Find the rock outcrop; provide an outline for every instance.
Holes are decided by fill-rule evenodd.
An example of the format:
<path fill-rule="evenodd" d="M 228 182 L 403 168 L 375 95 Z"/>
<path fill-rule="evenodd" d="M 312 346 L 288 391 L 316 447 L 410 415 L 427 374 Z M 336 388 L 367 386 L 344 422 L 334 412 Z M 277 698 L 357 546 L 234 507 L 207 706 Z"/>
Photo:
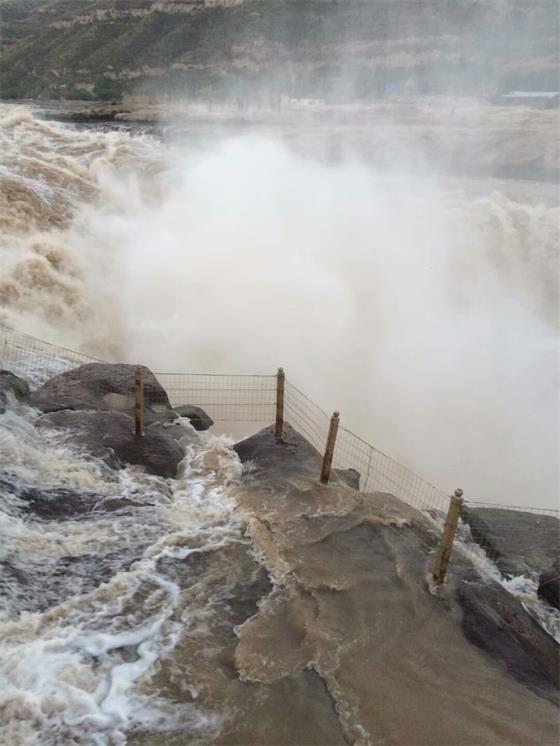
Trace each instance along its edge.
<path fill-rule="evenodd" d="M 498 508 L 475 508 L 463 507 L 462 518 L 469 526 L 473 540 L 479 544 L 496 564 L 503 574 L 510 576 L 538 574 L 558 561 L 560 550 L 560 522 L 556 517 L 515 510 L 506 510 Z"/>
<path fill-rule="evenodd" d="M 560 561 L 557 561 L 547 570 L 540 574 L 539 579 L 538 594 L 540 598 L 560 610 Z"/>
<path fill-rule="evenodd" d="M 133 417 L 135 404 L 134 397 L 135 374 L 138 366 L 123 364 L 90 363 L 57 375 L 50 379 L 28 397 L 30 405 L 45 413 L 49 413 L 66 410 L 95 410 L 119 412 Z M 209 429 L 213 425 L 213 421 L 203 409 L 193 405 L 184 405 L 172 409 L 167 393 L 155 376 L 148 368 L 143 367 L 144 377 L 144 416 L 146 425 L 157 423 L 169 423 L 181 417 L 187 417 L 195 429 L 200 431 Z M 174 431 L 181 437 L 185 434 L 181 427 Z"/>
<path fill-rule="evenodd" d="M 493 657 L 503 662 L 512 676 L 525 684 L 534 691 L 554 702 L 558 701 L 558 693 L 554 690 L 559 688 L 560 646 L 526 611 L 521 603 L 498 583 L 470 578 L 460 582 L 457 589 L 457 597 L 463 612 L 462 626 L 467 639 Z"/>
<path fill-rule="evenodd" d="M 97 514 L 127 509 L 149 507 L 151 503 L 138 501 L 125 497 L 107 497 L 94 493 L 87 493 L 60 487 L 54 488 L 45 486 L 39 487 L 9 480 L 0 476 L 0 498 L 2 493 L 15 495 L 21 503 L 21 513 L 47 521 L 70 520 L 93 513 Z"/>
<path fill-rule="evenodd" d="M 123 364 L 89 363 L 62 373 L 50 379 L 30 395 L 30 405 L 46 413 L 61 410 L 105 410 L 118 411 L 132 414 L 134 410 L 134 388 L 136 371 L 138 366 Z M 144 366 L 144 401 L 147 414 L 164 414 L 172 410 L 167 394 L 152 372 Z"/>
<path fill-rule="evenodd" d="M 514 728 L 528 716 L 537 716 L 531 727 L 551 729 L 543 738 L 556 737 L 557 729 L 549 719 L 557 701 L 558 645 L 502 586 L 484 581 L 466 558 L 454 558 L 446 586 L 432 593 L 426 579 L 432 566 L 437 539 L 424 515 L 387 493 L 357 493 L 337 474 L 330 485 L 319 484 L 320 454 L 288 426 L 284 443 L 277 443 L 270 427 L 234 446 L 240 458 L 248 467 L 236 497 L 241 510 L 249 517 L 249 531 L 258 556 L 275 584 L 272 592 L 258 603 L 258 611 L 238 628 L 234 663 L 242 681 L 274 686 L 306 671 L 315 671 L 332 697 L 336 712 L 343 713 L 340 720 L 346 742 L 359 742 L 364 729 L 376 741 L 398 743 L 414 743 L 493 743 L 492 727 L 481 733 L 494 718 Z M 488 718 L 481 727 L 478 705 L 467 691 L 485 680 L 484 702 Z"/>
<path fill-rule="evenodd" d="M 178 442 L 175 432 L 167 433 L 165 428 L 158 423 L 146 426 L 144 438 L 136 438 L 134 434 L 134 419 L 120 412 L 63 410 L 44 415 L 39 422 L 39 427 L 53 427 L 67 429 L 69 441 L 85 450 L 93 456 L 101 459 L 114 468 L 118 468 L 128 464 L 138 464 L 146 466 L 149 472 L 164 477 L 176 477 L 178 465 L 184 455 L 184 450 Z M 184 436 L 188 437 L 187 431 L 183 429 Z"/>
<path fill-rule="evenodd" d="M 16 401 L 22 402 L 26 402 L 29 397 L 30 392 L 28 383 L 24 380 L 11 372 L 6 370 L 0 370 L 0 414 L 4 412 L 10 396 L 14 397 Z"/>
<path fill-rule="evenodd" d="M 196 431 L 206 431 L 215 423 L 202 408 L 192 405 L 182 405 L 174 408 L 174 412 L 179 416 L 188 418 Z"/>

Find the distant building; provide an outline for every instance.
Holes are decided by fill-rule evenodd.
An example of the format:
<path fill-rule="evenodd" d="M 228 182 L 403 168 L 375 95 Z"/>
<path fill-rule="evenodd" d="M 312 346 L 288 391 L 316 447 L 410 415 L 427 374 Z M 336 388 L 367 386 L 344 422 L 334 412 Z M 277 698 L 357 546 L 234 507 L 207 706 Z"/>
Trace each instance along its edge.
<path fill-rule="evenodd" d="M 560 108 L 560 92 L 554 91 L 513 91 L 501 96 L 501 101 L 510 105 L 521 105 L 540 108 Z"/>

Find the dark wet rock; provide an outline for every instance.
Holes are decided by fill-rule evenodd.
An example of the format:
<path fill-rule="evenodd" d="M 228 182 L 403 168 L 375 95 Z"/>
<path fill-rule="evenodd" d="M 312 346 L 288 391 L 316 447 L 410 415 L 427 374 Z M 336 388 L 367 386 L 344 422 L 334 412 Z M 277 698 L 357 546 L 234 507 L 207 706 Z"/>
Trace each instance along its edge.
<path fill-rule="evenodd" d="M 232 588 L 228 597 L 228 605 L 231 613 L 231 617 L 233 624 L 240 625 L 257 612 L 259 602 L 268 595 L 272 590 L 272 585 L 269 574 L 263 566 L 257 566 L 249 582 L 239 583 Z"/>
<path fill-rule="evenodd" d="M 45 520 L 58 520 L 75 518 L 91 512 L 99 500 L 99 496 L 85 493 L 80 493 L 64 489 L 49 490 L 32 487 L 26 487 L 17 496 L 22 500 L 26 502 L 21 511 L 28 513 Z"/>
<path fill-rule="evenodd" d="M 20 402 L 26 402 L 29 397 L 30 392 L 28 383 L 26 381 L 7 370 L 0 370 L 0 414 L 4 412 L 10 395 Z"/>
<path fill-rule="evenodd" d="M 283 442 L 276 441 L 274 426 L 267 427 L 254 435 L 234 445 L 234 449 L 237 453 L 242 463 L 251 463 L 254 468 L 252 474 L 257 477 L 261 476 L 270 479 L 272 483 L 279 477 L 284 480 L 288 475 L 293 478 L 298 477 L 304 477 L 319 480 L 322 458 L 318 452 L 308 441 L 289 425 L 285 424 Z"/>
<path fill-rule="evenodd" d="M 347 469 L 336 469 L 335 472 L 347 485 L 353 489 L 358 490 L 360 489 L 360 480 L 361 476 L 359 471 L 353 468 L 349 468 Z"/>
<path fill-rule="evenodd" d="M 72 111 L 68 112 L 64 111 L 47 112 L 42 112 L 41 118 L 48 120 L 53 120 L 61 122 L 82 123 L 101 123 L 114 121 L 116 116 L 120 110 L 113 107 L 103 107 L 94 109 L 79 111 Z"/>
<path fill-rule="evenodd" d="M 119 468 L 126 464 L 137 464 L 146 466 L 149 472 L 164 477 L 176 477 L 178 465 L 184 455 L 184 451 L 171 434 L 167 434 L 166 429 L 162 427 L 146 427 L 144 438 L 134 437 L 134 419 L 122 413 L 101 411 L 80 411 L 64 410 L 44 415 L 39 421 L 39 426 L 66 428 L 71 431 L 69 438 L 70 442 L 86 450 L 93 456 L 100 458 L 113 468 Z"/>
<path fill-rule="evenodd" d="M 188 418 L 192 426 L 198 431 L 206 431 L 215 423 L 202 408 L 192 405 L 184 405 L 173 408 L 178 416 Z"/>
<path fill-rule="evenodd" d="M 289 425 L 284 424 L 284 439 L 280 443 L 276 439 L 274 426 L 270 426 L 235 444 L 234 448 L 243 464 L 250 464 L 253 468 L 247 473 L 250 477 L 267 483 L 270 488 L 278 488 L 280 483 L 304 481 L 319 483 L 323 457 L 302 435 Z M 332 469 L 329 485 L 347 488 L 359 489 L 360 474 L 356 469 Z"/>
<path fill-rule="evenodd" d="M 93 514 L 140 507 L 149 507 L 150 503 L 133 500 L 129 498 L 112 497 L 104 498 L 97 493 L 79 492 L 59 487 L 55 488 L 39 487 L 20 483 L 14 484 L 5 478 L 0 478 L 0 495 L 15 495 L 19 501 L 17 512 L 32 515 L 42 520 L 62 520 L 75 519 Z"/>
<path fill-rule="evenodd" d="M 127 645 L 116 648 L 112 651 L 114 654 L 118 654 L 122 661 L 129 663 L 137 662 L 140 658 L 139 645 Z"/>
<path fill-rule="evenodd" d="M 30 396 L 30 405 L 46 413 L 61 410 L 110 410 L 122 412 L 132 415 L 134 411 L 134 389 L 137 366 L 124 364 L 90 363 L 52 377 Z M 147 423 L 152 415 L 165 415 L 172 410 L 167 394 L 152 372 L 142 365 L 144 373 L 144 399 Z"/>
<path fill-rule="evenodd" d="M 557 561 L 547 570 L 541 573 L 539 577 L 538 594 L 540 598 L 560 610 L 560 561 Z"/>
<path fill-rule="evenodd" d="M 220 617 L 231 625 L 239 625 L 257 612 L 259 602 L 271 592 L 272 584 L 268 573 L 264 567 L 258 564 L 252 555 L 250 545 L 238 543 L 216 549 L 196 548 L 184 558 L 177 558 L 170 556 L 161 556 L 157 562 L 157 571 L 169 578 L 183 589 L 197 585 L 205 578 L 214 578 L 213 583 L 220 585 L 220 602 L 223 607 Z M 229 577 L 225 567 L 233 568 Z"/>
<path fill-rule="evenodd" d="M 7 602 L 11 613 L 18 614 L 24 611 L 31 612 L 42 612 L 66 601 L 71 597 L 86 594 L 109 580 L 118 573 L 128 571 L 134 562 L 140 558 L 144 547 L 136 546 L 133 552 L 115 552 L 103 555 L 97 554 L 88 554 L 76 556 L 64 556 L 57 558 L 35 558 L 14 556 L 7 560 L 0 561 L 0 597 Z"/>
<path fill-rule="evenodd" d="M 462 581 L 457 588 L 457 597 L 463 612 L 463 631 L 468 640 L 505 665 L 511 675 L 551 701 L 557 701 L 558 696 L 555 690 L 559 685 L 560 646 L 524 608 L 521 603 L 497 583 L 482 581 Z"/>
<path fill-rule="evenodd" d="M 188 431 L 180 424 L 167 420 L 154 420 L 151 424 L 147 424 L 144 431 L 150 435 L 156 434 L 160 434 L 167 439 L 170 439 L 177 442 L 189 437 Z"/>
<path fill-rule="evenodd" d="M 100 499 L 97 494 L 82 493 L 67 489 L 42 487 L 22 483 L 21 481 L 13 482 L 6 475 L 0 478 L 0 499 L 12 495 L 16 497 L 19 502 L 17 508 L 17 513 L 31 514 L 43 520 L 70 519 L 91 512 L 94 506 Z M 9 503 L 5 503 L 6 509 Z"/>
<path fill-rule="evenodd" d="M 148 507 L 153 504 L 136 501 L 129 498 L 106 498 L 108 499 L 99 500 L 99 498 L 95 508 L 96 512 L 103 511 L 116 511 L 139 507 Z"/>
<path fill-rule="evenodd" d="M 560 522 L 554 516 L 544 515 L 521 511 L 492 508 L 474 508 L 464 507 L 462 511 L 462 518 L 469 525 L 473 540 L 479 544 L 496 564 L 503 574 L 513 576 L 528 574 L 539 574 L 558 560 L 560 552 Z"/>

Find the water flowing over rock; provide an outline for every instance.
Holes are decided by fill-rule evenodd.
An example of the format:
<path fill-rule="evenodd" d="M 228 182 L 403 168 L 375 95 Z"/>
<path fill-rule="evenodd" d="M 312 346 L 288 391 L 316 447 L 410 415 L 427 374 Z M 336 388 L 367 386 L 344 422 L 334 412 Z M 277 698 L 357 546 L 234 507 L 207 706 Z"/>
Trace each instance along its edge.
<path fill-rule="evenodd" d="M 6 406 L 9 396 L 13 396 L 16 401 L 23 402 L 27 401 L 29 394 L 29 386 L 26 381 L 7 370 L 0 370 L 0 414 L 5 411 Z"/>
<path fill-rule="evenodd" d="M 122 413 L 98 411 L 98 412 L 63 410 L 44 415 L 39 422 L 39 426 L 64 428 L 69 430 L 68 440 L 83 449 L 93 456 L 100 458 L 115 469 L 127 464 L 144 464 L 151 473 L 165 477 L 176 477 L 177 467 L 184 455 L 184 450 L 176 441 L 175 433 L 167 434 L 166 429 L 157 424 L 146 427 L 144 437 L 139 438 L 134 435 L 134 419 Z M 183 430 L 183 434 L 188 438 L 188 433 Z"/>
<path fill-rule="evenodd" d="M 235 446 L 238 455 L 219 438 L 201 437 L 191 428 L 160 420 L 146 426 L 145 444 L 156 454 L 139 453 L 138 460 L 162 474 L 180 450 L 185 459 L 177 479 L 162 479 L 125 464 L 136 458 L 132 418 L 118 411 L 63 410 L 40 415 L 28 409 L 32 421 L 20 429 L 35 449 L 44 444 L 43 472 L 6 472 L 0 481 L 1 506 L 8 531 L 9 554 L 1 557 L 1 610 L 10 621 L 0 625 L 4 641 L 0 670 L 12 686 L 0 698 L 4 742 L 13 744 L 17 729 L 37 730 L 46 744 L 63 730 L 80 744 L 85 712 L 90 733 L 101 742 L 141 745 L 202 743 L 227 745 L 385 743 L 536 744 L 554 742 L 558 735 L 552 674 L 557 645 L 502 588 L 486 585 L 466 559 L 454 558 L 448 586 L 432 594 L 427 579 L 437 541 L 430 518 L 387 493 L 363 494 L 347 485 L 348 474 L 335 474 L 327 487 L 317 482 L 322 456 L 288 425 L 283 443 L 277 443 L 271 426 Z M 117 699 L 107 694 L 107 681 L 121 682 Z M 186 451 L 177 445 L 177 428 L 185 434 Z M 34 702 L 50 714 L 37 721 Z M 31 667 L 40 667 L 41 677 L 28 678 Z M 72 479 L 78 466 L 90 476 Z"/>
<path fill-rule="evenodd" d="M 204 431 L 209 429 L 214 423 L 213 421 L 202 408 L 191 405 L 182 405 L 174 408 L 174 412 L 181 417 L 185 417 L 189 419 L 193 427 L 198 431 Z"/>
<path fill-rule="evenodd" d="M 463 507 L 462 518 L 469 526 L 473 540 L 481 546 L 504 574 L 512 576 L 542 572 L 543 568 L 549 567 L 551 563 L 558 561 L 560 550 L 560 523 L 557 517 L 516 510 L 510 510 L 498 508 L 477 508 Z"/>
<path fill-rule="evenodd" d="M 331 697 L 347 742 L 360 742 L 366 732 L 374 742 L 407 743 L 492 743 L 492 736 L 473 722 L 479 718 L 460 692 L 481 666 L 489 665 L 508 691 L 498 692 L 499 684 L 486 682 L 485 696 L 491 696 L 493 717 L 500 711 L 512 728 L 505 740 L 512 743 L 518 740 L 512 703 L 523 690 L 531 692 L 531 712 L 536 701 L 558 703 L 558 644 L 543 630 L 516 599 L 498 585 L 482 581 L 469 562 L 454 554 L 451 581 L 436 596 L 429 593 L 425 582 L 433 561 L 436 542 L 425 517 L 389 494 L 359 494 L 339 482 L 324 487 L 316 483 L 321 457 L 300 435 L 287 426 L 284 443 L 276 444 L 272 427 L 235 445 L 240 458 L 250 466 L 237 498 L 241 507 L 251 515 L 250 529 L 258 553 L 276 583 L 273 592 L 259 604 L 259 611 L 241 626 L 235 660 L 242 679 L 271 685 L 310 669 L 317 673 Z M 444 663 L 450 655 L 459 678 Z M 479 658 L 475 647 L 485 653 Z"/>

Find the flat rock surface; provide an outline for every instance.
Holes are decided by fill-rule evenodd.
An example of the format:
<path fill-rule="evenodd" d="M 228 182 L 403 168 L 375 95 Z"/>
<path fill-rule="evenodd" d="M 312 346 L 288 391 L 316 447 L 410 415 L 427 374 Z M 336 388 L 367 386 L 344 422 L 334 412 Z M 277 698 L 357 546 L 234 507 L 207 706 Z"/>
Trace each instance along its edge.
<path fill-rule="evenodd" d="M 479 544 L 496 564 L 503 574 L 511 576 L 526 575 L 538 575 L 560 559 L 560 523 L 557 517 L 515 510 L 507 510 L 495 508 L 473 508 L 465 506 L 462 511 L 462 518 L 469 526 L 473 540 Z"/>
<path fill-rule="evenodd" d="M 234 666 L 244 680 L 272 685 L 313 669 L 330 694 L 347 742 L 361 742 L 365 731 L 373 743 L 417 744 L 537 744 L 557 742 L 558 734 L 556 689 L 558 646 L 527 613 L 521 604 L 500 586 L 484 583 L 467 561 L 451 563 L 448 583 L 433 594 L 427 582 L 438 542 L 427 517 L 386 493 L 362 494 L 337 481 L 327 486 L 318 483 L 320 455 L 295 432 L 288 430 L 285 444 L 277 444 L 271 427 L 235 445 L 247 471 L 235 497 L 247 516 L 253 544 L 274 583 L 274 590 L 260 602 L 258 612 L 239 627 Z"/>

